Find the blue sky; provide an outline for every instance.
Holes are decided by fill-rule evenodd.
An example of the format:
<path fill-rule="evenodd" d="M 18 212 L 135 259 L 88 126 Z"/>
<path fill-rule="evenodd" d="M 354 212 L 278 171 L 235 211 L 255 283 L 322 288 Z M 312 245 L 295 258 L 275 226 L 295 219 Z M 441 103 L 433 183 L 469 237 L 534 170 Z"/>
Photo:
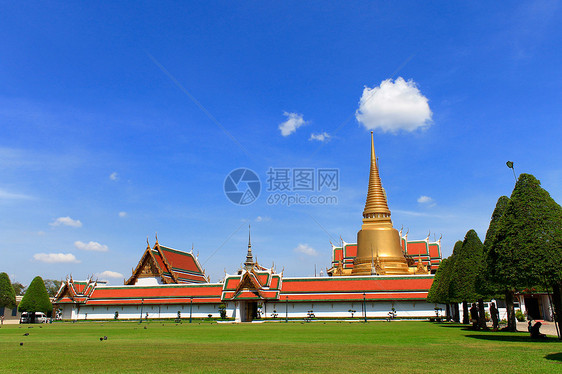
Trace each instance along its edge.
<path fill-rule="evenodd" d="M 375 131 L 375 146 L 395 228 L 408 230 L 411 240 L 443 235 L 443 255 L 450 255 L 454 243 L 473 227 L 483 239 L 497 197 L 510 194 L 515 180 L 504 162 L 514 160 L 516 173 L 533 173 L 559 204 L 562 200 L 562 139 L 561 8 L 559 2 L 431 2 L 355 2 L 351 5 L 322 2 L 124 2 L 4 3 L 0 15 L 0 131 L 0 271 L 6 271 L 13 279 L 27 284 L 36 275 L 60 280 L 70 273 L 77 280 L 93 274 L 117 284 L 130 275 L 149 240 L 152 245 L 157 231 L 160 243 L 188 251 L 193 245 L 212 281 L 236 270 L 245 257 L 248 223 L 252 225 L 253 248 L 261 264 L 285 268 L 285 276 L 308 276 L 330 265 L 330 240 L 353 242 L 360 227 L 368 180 L 370 129 Z M 336 196 L 337 204 L 268 205 L 266 183 L 268 168 L 338 168 L 339 191 L 300 194 Z M 253 204 L 242 206 L 231 203 L 222 191 L 226 176 L 237 167 L 255 170 L 262 182 L 261 194 Z"/>

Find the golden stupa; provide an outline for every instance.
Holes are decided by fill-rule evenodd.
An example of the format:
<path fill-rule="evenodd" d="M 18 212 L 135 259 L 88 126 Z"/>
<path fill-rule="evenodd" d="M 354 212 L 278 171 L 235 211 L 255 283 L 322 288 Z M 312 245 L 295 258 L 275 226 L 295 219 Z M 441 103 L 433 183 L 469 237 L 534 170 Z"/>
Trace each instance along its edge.
<path fill-rule="evenodd" d="M 392 227 L 391 213 L 388 207 L 386 195 L 381 183 L 374 146 L 373 132 L 371 132 L 371 160 L 368 192 L 364 211 L 362 228 L 357 235 L 357 255 L 354 261 L 352 275 L 372 275 L 374 270 L 376 274 L 408 274 L 413 272 L 409 269 L 408 264 L 400 244 L 400 236 L 397 230 Z"/>

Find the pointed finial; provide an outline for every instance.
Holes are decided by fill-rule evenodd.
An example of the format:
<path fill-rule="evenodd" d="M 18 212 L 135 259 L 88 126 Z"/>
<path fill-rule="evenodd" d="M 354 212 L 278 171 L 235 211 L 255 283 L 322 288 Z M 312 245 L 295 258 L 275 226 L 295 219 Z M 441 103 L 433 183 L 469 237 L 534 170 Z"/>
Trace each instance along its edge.
<path fill-rule="evenodd" d="M 246 260 L 244 263 L 244 268 L 245 270 L 249 270 L 254 267 L 254 266 L 257 262 L 258 261 L 254 262 L 253 258 L 251 242 L 251 225 L 249 225 L 248 247 L 247 253 Z"/>
<path fill-rule="evenodd" d="M 147 247 L 150 248 L 149 239 L 148 234 L 146 239 L 147 245 Z"/>
<path fill-rule="evenodd" d="M 376 158 L 374 146 L 374 139 L 373 132 L 371 132 L 371 148 L 370 171 L 367 197 L 363 214 L 364 219 L 375 219 L 390 222 L 390 218 L 391 214 L 388 205 L 386 195 L 382 187 L 382 183 L 379 174 L 377 158 Z"/>
<path fill-rule="evenodd" d="M 158 240 L 157 231 L 155 234 L 156 241 L 156 245 L 158 245 Z"/>

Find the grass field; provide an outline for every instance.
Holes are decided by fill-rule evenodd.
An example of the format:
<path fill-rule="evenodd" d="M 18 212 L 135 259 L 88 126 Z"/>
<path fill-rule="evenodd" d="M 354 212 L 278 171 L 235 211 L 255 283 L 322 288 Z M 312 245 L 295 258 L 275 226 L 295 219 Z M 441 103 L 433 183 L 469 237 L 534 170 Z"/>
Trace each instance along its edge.
<path fill-rule="evenodd" d="M 562 342 L 551 337 L 543 341 L 531 341 L 526 333 L 478 332 L 467 330 L 460 325 L 400 321 L 360 323 L 338 322 L 238 324 L 192 323 L 152 322 L 146 323 L 120 322 L 57 323 L 50 325 L 35 325 L 31 328 L 27 325 L 5 325 L 0 330 L 0 372 L 11 373 L 37 372 L 44 373 L 66 372 L 75 373 L 109 372 L 122 373 L 156 372 L 165 373 L 194 372 L 237 373 L 262 372 L 385 373 L 562 373 Z M 109 337 L 104 342 L 98 339 L 104 336 Z"/>

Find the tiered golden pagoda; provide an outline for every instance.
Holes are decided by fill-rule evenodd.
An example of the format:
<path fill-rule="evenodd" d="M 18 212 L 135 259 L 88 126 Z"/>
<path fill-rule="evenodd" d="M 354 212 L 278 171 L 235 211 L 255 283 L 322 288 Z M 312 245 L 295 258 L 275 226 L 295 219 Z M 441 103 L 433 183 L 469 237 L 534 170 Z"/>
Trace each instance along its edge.
<path fill-rule="evenodd" d="M 357 255 L 355 259 L 352 274 L 357 275 L 386 274 L 412 274 L 415 269 L 409 269 L 408 264 L 400 244 L 400 236 L 397 230 L 392 227 L 391 213 L 388 207 L 386 195 L 381 183 L 374 146 L 373 132 L 371 132 L 371 160 L 368 193 L 363 214 L 363 225 L 357 236 Z"/>

